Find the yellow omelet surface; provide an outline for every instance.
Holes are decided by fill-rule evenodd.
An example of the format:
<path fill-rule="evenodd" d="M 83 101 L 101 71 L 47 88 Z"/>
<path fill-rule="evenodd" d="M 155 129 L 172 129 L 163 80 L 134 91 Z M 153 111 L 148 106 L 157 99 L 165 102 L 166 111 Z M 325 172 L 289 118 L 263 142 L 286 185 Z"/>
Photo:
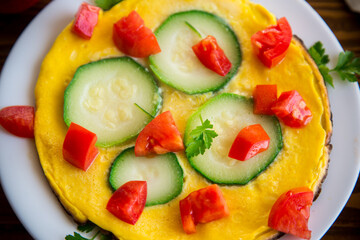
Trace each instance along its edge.
<path fill-rule="evenodd" d="M 299 41 L 294 38 L 284 60 L 277 66 L 271 69 L 266 68 L 258 59 L 253 52 L 250 39 L 254 33 L 276 23 L 276 17 L 261 6 L 245 0 L 179 0 L 175 1 L 163 0 L 125 0 L 108 11 L 102 13 L 91 40 L 81 39 L 71 31 L 71 22 L 60 34 L 43 62 L 35 91 L 36 101 L 35 134 L 36 144 L 43 170 L 51 186 L 66 209 L 78 222 L 92 221 L 100 227 L 113 233 L 117 238 L 126 240 L 159 239 L 269 239 L 278 233 L 267 226 L 269 212 L 276 199 L 284 192 L 294 187 L 307 186 L 316 192 L 326 173 L 328 161 L 328 150 L 327 146 L 331 132 L 330 110 L 325 87 L 322 78 L 308 54 Z M 134 145 L 134 140 L 118 146 L 107 148 L 100 148 L 100 153 L 87 172 L 74 167 L 62 158 L 62 145 L 68 128 L 63 119 L 64 92 L 78 67 L 89 62 L 105 58 L 124 55 L 115 47 L 112 38 L 113 24 L 135 9 L 144 20 L 146 26 L 154 30 L 171 14 L 192 9 L 197 9 L 213 13 L 224 19 L 235 32 L 240 42 L 243 59 L 238 72 L 234 77 L 219 93 L 230 92 L 250 97 L 255 86 L 259 84 L 276 84 L 280 93 L 295 89 L 301 94 L 313 114 L 313 119 L 305 128 L 295 129 L 282 125 L 284 146 L 275 161 L 263 172 L 245 186 L 220 186 L 230 210 L 230 216 L 210 223 L 197 225 L 197 233 L 189 235 L 185 234 L 182 227 L 178 202 L 193 191 L 211 184 L 190 166 L 184 152 L 176 153 L 184 172 L 184 187 L 182 193 L 167 204 L 146 207 L 137 223 L 133 226 L 119 220 L 104 208 L 113 193 L 108 182 L 109 170 L 115 158 L 123 149 Z M 188 118 L 200 106 L 215 94 L 211 93 L 195 95 L 188 95 L 163 84 L 158 84 L 162 88 L 163 102 L 162 111 L 170 110 L 182 135 Z M 142 62 L 146 68 L 147 63 Z"/>

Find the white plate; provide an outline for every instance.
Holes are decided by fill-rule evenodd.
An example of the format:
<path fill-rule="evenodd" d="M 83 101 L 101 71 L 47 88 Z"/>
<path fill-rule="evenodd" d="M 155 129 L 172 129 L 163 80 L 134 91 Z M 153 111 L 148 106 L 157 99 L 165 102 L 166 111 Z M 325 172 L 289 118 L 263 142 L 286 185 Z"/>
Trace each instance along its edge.
<path fill-rule="evenodd" d="M 63 239 L 67 234 L 71 234 L 76 230 L 76 226 L 70 217 L 66 214 L 48 185 L 41 168 L 33 141 L 12 136 L 0 127 L 0 173 L 2 186 L 9 201 L 15 212 L 28 231 L 36 239 Z M 320 239 L 332 224 L 343 208 L 351 193 L 358 177 L 360 166 L 359 146 L 360 128 L 360 99 L 359 88 L 357 84 L 345 83 L 335 78 L 335 89 L 329 88 L 330 101 L 333 114 L 334 130 L 332 140 L 333 148 L 328 175 L 323 185 L 322 193 L 311 209 L 311 216 L 309 222 L 309 227 L 312 231 L 312 239 Z M 48 5 L 31 23 L 22 34 L 14 46 L 3 68 L 0 81 L 0 108 L 11 105 L 34 105 L 34 89 L 42 60 L 50 48 L 56 37 L 61 31 L 72 19 L 82 0 L 55 0 Z M 343 50 L 334 35 L 318 14 L 304 0 L 256 0 L 279 17 L 286 16 L 293 28 L 293 32 L 304 40 L 305 45 L 309 47 L 318 40 L 322 41 L 331 59 L 330 66 L 334 66 L 338 53 Z M 285 239 L 294 238 L 285 235 Z"/>

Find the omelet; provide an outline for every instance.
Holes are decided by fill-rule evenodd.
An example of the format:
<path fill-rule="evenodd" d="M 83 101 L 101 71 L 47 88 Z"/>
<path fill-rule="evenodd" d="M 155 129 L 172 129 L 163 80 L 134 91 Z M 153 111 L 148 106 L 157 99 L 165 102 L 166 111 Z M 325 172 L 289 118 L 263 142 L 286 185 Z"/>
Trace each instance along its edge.
<path fill-rule="evenodd" d="M 163 0 L 125 0 L 102 14 L 90 40 L 81 39 L 71 31 L 72 22 L 61 32 L 43 61 L 35 90 L 36 103 L 35 134 L 36 145 L 42 167 L 48 181 L 61 203 L 78 223 L 93 222 L 101 228 L 112 233 L 116 238 L 129 240 L 164 239 L 269 239 L 279 236 L 277 231 L 268 227 L 267 222 L 272 205 L 281 194 L 295 187 L 307 186 L 317 193 L 326 174 L 329 160 L 330 138 L 332 130 L 331 115 L 326 89 L 323 79 L 311 57 L 299 39 L 293 38 L 285 58 L 278 66 L 270 69 L 264 66 L 254 54 L 250 39 L 254 33 L 276 23 L 276 17 L 262 6 L 246 0 L 179 0 L 175 1 Z M 158 81 L 163 97 L 162 112 L 170 110 L 181 134 L 184 134 L 186 123 L 192 113 L 213 96 L 225 92 L 234 93 L 250 98 L 256 85 L 261 84 L 276 84 L 279 92 L 296 89 L 302 96 L 313 115 L 311 122 L 304 128 L 291 128 L 281 124 L 284 145 L 274 162 L 261 174 L 245 185 L 220 185 L 230 213 L 228 217 L 205 224 L 198 224 L 196 233 L 188 235 L 182 229 L 179 207 L 179 201 L 193 191 L 212 184 L 191 167 L 183 151 L 176 153 L 184 173 L 184 184 L 181 194 L 166 204 L 146 207 L 136 225 L 130 225 L 118 219 L 105 209 L 113 192 L 108 182 L 110 168 L 117 155 L 123 150 L 135 144 L 135 138 L 122 144 L 106 148 L 100 147 L 100 152 L 92 165 L 86 172 L 74 167 L 63 159 L 62 147 L 68 127 L 63 120 L 64 92 L 79 66 L 101 59 L 125 55 L 115 47 L 112 37 L 113 24 L 134 10 L 144 19 L 146 26 L 153 30 L 157 29 L 167 17 L 174 13 L 194 9 L 210 12 L 225 20 L 235 33 L 241 46 L 242 58 L 241 65 L 234 77 L 220 91 L 193 95 L 186 94 Z M 139 60 L 145 67 L 149 67 L 147 61 Z"/>

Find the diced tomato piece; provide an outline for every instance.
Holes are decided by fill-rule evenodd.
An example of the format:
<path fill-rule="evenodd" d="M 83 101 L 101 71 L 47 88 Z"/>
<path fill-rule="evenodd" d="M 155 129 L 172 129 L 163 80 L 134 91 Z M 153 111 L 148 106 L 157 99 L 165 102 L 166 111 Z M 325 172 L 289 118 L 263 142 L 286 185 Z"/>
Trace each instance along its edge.
<path fill-rule="evenodd" d="M 275 66 L 281 62 L 284 58 L 290 45 L 292 38 L 292 30 L 287 20 L 284 16 L 277 21 L 277 25 L 271 26 L 254 34 L 251 38 L 252 43 L 255 53 L 265 66 L 271 68 Z"/>
<path fill-rule="evenodd" d="M 257 85 L 254 90 L 253 92 L 254 108 L 253 112 L 256 114 L 272 115 L 274 114 L 272 110 L 271 109 L 272 105 L 277 101 L 277 85 Z"/>
<path fill-rule="evenodd" d="M 136 11 L 132 11 L 127 17 L 124 17 L 114 24 L 113 31 L 113 40 L 118 49 L 124 53 L 131 56 L 141 58 L 147 57 L 154 54 L 161 52 L 160 47 L 154 34 L 150 29 L 145 26 L 144 21 Z"/>
<path fill-rule="evenodd" d="M 137 222 L 143 211 L 146 203 L 147 195 L 147 185 L 146 181 L 129 181 L 118 188 L 113 194 L 109 200 L 107 204 L 106 209 L 119 219 L 125 222 L 133 225 Z"/>
<path fill-rule="evenodd" d="M 230 149 L 228 156 L 235 159 L 242 161 L 247 160 L 269 148 L 270 138 L 266 132 L 259 123 L 254 125 L 250 125 L 244 128 L 239 132 L 234 141 Z"/>
<path fill-rule="evenodd" d="M 63 145 L 63 155 L 64 159 L 76 167 L 81 169 L 85 171 L 89 168 L 95 159 L 99 152 L 99 151 L 95 146 L 97 139 L 97 135 L 89 131 L 81 126 L 77 124 L 72 122 L 67 132 Z"/>
<path fill-rule="evenodd" d="M 195 191 L 191 193 L 184 199 L 179 201 L 180 210 L 182 221 L 184 231 L 188 234 L 196 232 L 195 225 L 199 223 L 206 223 L 226 217 L 229 215 L 229 210 L 226 203 L 225 199 L 218 185 L 214 184 L 205 188 Z"/>
<path fill-rule="evenodd" d="M 192 47 L 193 50 L 195 54 L 200 61 L 204 66 L 222 76 L 225 76 L 231 69 L 232 64 L 225 54 L 224 52 L 218 44 L 216 38 L 210 35 L 203 39 L 198 43 Z"/>
<path fill-rule="evenodd" d="M 180 207 L 182 224 L 184 230 L 187 234 L 191 234 L 196 232 L 196 226 L 194 218 L 194 215 L 191 202 L 191 198 L 188 197 L 180 201 L 179 204 Z"/>
<path fill-rule="evenodd" d="M 141 131 L 136 140 L 135 147 L 135 156 L 142 156 L 154 154 L 163 154 L 169 152 L 175 152 L 180 151 L 184 149 L 184 147 L 180 132 L 177 128 L 174 120 L 170 111 L 167 111 L 162 113 L 155 118 Z"/>
<path fill-rule="evenodd" d="M 308 228 L 308 220 L 310 216 L 310 208 L 312 204 L 314 195 L 310 189 L 306 187 L 299 187 L 282 194 L 275 203 L 272 208 L 268 219 L 268 223 L 269 227 L 282 232 L 291 234 L 301 238 L 307 239 L 311 239 L 311 232 Z"/>
<path fill-rule="evenodd" d="M 94 29 L 98 22 L 99 12 L 100 14 L 100 8 L 89 4 L 85 2 L 83 2 L 76 13 L 72 29 L 72 31 L 81 37 L 85 39 L 91 39 Z"/>
<path fill-rule="evenodd" d="M 30 138 L 34 138 L 34 118 L 35 112 L 34 107 L 30 106 L 10 106 L 4 108 L 0 110 L 0 125 L 9 132 L 19 137 Z"/>
<path fill-rule="evenodd" d="M 286 125 L 295 128 L 300 128 L 306 126 L 310 122 L 312 118 L 312 114 L 310 110 L 301 96 L 296 90 L 291 90 L 293 91 L 284 92 L 281 94 L 276 103 L 272 106 L 272 110 L 277 117 Z"/>

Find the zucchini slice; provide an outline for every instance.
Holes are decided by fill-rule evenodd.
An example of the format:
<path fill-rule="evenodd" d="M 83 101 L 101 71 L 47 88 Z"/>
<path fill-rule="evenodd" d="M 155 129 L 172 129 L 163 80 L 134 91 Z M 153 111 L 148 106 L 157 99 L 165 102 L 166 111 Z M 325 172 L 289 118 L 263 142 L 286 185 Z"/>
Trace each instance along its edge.
<path fill-rule="evenodd" d="M 152 119 L 133 104 L 139 105 L 152 115 L 156 115 L 161 105 L 162 100 L 159 89 L 153 77 L 146 69 L 129 57 L 121 57 L 100 60 L 83 65 L 78 68 L 72 80 L 65 91 L 64 98 L 64 120 L 68 127 L 72 121 L 95 133 L 98 138 L 96 145 L 102 147 L 108 147 L 122 143 L 138 134 Z"/>
<path fill-rule="evenodd" d="M 195 128 L 201 124 L 200 115 L 204 121 L 207 119 L 213 124 L 213 128 L 218 135 L 213 141 L 211 147 L 205 151 L 204 155 L 198 155 L 194 157 L 188 157 L 190 165 L 206 178 L 214 183 L 225 184 L 233 184 L 244 185 L 263 171 L 276 157 L 283 146 L 282 135 L 280 124 L 275 116 L 257 115 L 253 114 L 253 104 L 252 100 L 236 94 L 228 93 L 223 93 L 211 99 L 198 109 L 189 119 L 186 126 L 184 140 L 186 148 L 191 140 L 190 132 Z M 267 150 L 245 161 L 239 161 L 228 157 L 229 150 L 234 140 L 241 129 L 251 124 L 260 124 L 270 137 L 270 145 Z"/>
<path fill-rule="evenodd" d="M 135 156 L 134 150 L 133 146 L 121 152 L 114 162 L 111 168 L 109 178 L 109 182 L 112 188 L 115 190 L 125 183 L 132 180 L 143 180 L 147 181 L 148 191 L 146 206 L 158 205 L 166 203 L 173 199 L 181 193 L 183 186 L 183 171 L 175 154 L 174 153 L 170 153 L 159 155 L 152 157 L 139 157 Z"/>
<path fill-rule="evenodd" d="M 198 10 L 190 10 L 192 11 L 179 12 L 169 16 L 155 32 L 158 41 L 162 51 L 155 55 L 150 56 L 150 68 L 159 79 L 166 84 L 186 93 L 190 94 L 203 93 L 217 90 L 224 86 L 236 73 L 241 63 L 242 57 L 240 46 L 236 35 L 227 23 L 219 17 L 210 13 Z M 232 64 L 232 68 L 226 76 L 221 76 L 205 67 L 196 56 L 191 48 L 202 39 L 196 31 L 200 32 L 205 37 L 211 35 L 215 37 L 219 45 L 224 51 L 226 55 Z"/>

